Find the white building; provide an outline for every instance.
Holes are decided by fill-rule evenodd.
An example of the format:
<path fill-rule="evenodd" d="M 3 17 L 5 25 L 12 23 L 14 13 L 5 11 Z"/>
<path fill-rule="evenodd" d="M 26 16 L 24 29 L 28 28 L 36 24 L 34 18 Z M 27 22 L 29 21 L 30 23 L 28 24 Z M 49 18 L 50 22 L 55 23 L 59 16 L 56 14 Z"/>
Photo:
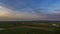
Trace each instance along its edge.
<path fill-rule="evenodd" d="M 58 24 L 51 24 L 54 26 L 58 27 Z"/>

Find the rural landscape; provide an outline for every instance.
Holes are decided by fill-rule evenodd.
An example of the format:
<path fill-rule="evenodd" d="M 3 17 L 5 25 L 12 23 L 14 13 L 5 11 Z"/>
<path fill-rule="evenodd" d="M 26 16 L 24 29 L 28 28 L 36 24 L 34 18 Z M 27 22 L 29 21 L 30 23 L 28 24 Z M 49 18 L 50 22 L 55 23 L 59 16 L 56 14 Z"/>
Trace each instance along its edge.
<path fill-rule="evenodd" d="M 59 34 L 60 32 L 60 25 L 59 21 L 0 21 L 0 34 Z M 53 23 L 52 24 L 52 22 L 53 22 Z"/>
<path fill-rule="evenodd" d="M 0 34 L 60 34 L 60 0 L 0 0 Z"/>

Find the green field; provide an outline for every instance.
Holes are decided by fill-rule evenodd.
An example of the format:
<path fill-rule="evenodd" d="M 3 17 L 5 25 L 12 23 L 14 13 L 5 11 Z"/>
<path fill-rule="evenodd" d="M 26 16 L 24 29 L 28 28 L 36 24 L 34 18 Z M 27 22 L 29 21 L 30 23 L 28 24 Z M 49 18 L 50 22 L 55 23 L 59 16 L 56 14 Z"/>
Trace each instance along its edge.
<path fill-rule="evenodd" d="M 35 23 L 31 24 L 23 23 L 0 23 L 0 28 L 4 28 L 6 30 L 0 30 L 0 34 L 59 34 L 60 32 L 60 27 L 52 26 L 52 24 L 48 23 Z"/>

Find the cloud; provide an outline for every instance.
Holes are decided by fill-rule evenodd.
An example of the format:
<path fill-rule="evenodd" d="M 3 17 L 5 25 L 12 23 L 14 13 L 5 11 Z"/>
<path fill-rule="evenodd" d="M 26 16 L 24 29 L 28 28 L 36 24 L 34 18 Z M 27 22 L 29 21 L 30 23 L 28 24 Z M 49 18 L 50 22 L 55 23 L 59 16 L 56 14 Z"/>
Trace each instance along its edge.
<path fill-rule="evenodd" d="M 5 4 L 0 4 L 0 20 L 60 20 L 60 10 L 56 10 L 52 12 L 52 10 L 50 13 L 46 13 L 49 12 L 44 9 L 46 8 L 35 8 L 31 7 L 33 8 L 30 7 L 24 8 L 17 10 L 15 10 L 13 6 L 13 8 L 10 6 L 5 5 L 7 6 L 3 5 Z M 20 5 L 19 7 L 21 7 Z M 18 3 L 18 5 L 19 5 L 19 4 Z M 23 5 L 24 7 L 24 4 Z M 49 11 L 50 11 L 50 10 L 49 9 Z"/>
<path fill-rule="evenodd" d="M 42 19 L 46 17 L 42 15 L 39 16 L 35 14 L 27 12 L 21 12 L 12 10 L 3 6 L 0 6 L 0 20 L 33 20 Z"/>
<path fill-rule="evenodd" d="M 14 10 L 8 8 L 3 6 L 0 6 L 0 20 L 3 20 L 1 21 L 6 20 L 60 20 L 60 12 L 56 12 L 48 14 L 40 13 L 39 15 L 34 13 L 31 13 L 27 11 L 28 12 L 22 12 L 21 10 L 21 12 Z"/>
<path fill-rule="evenodd" d="M 47 15 L 46 19 L 49 20 L 53 20 L 60 21 L 60 12 L 53 12 L 55 13 L 51 13 Z"/>

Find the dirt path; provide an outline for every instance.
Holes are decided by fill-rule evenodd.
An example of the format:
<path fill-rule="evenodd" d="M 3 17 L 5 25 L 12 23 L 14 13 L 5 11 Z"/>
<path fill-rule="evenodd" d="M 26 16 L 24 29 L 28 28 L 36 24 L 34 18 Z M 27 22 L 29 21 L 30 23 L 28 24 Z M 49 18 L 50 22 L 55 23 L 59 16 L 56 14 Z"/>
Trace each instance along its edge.
<path fill-rule="evenodd" d="M 37 29 L 44 30 L 48 30 L 48 27 L 44 28 L 46 27 L 39 27 L 27 26 L 18 26 L 10 28 L 7 29 L 11 29 L 22 28 L 28 28 Z"/>

